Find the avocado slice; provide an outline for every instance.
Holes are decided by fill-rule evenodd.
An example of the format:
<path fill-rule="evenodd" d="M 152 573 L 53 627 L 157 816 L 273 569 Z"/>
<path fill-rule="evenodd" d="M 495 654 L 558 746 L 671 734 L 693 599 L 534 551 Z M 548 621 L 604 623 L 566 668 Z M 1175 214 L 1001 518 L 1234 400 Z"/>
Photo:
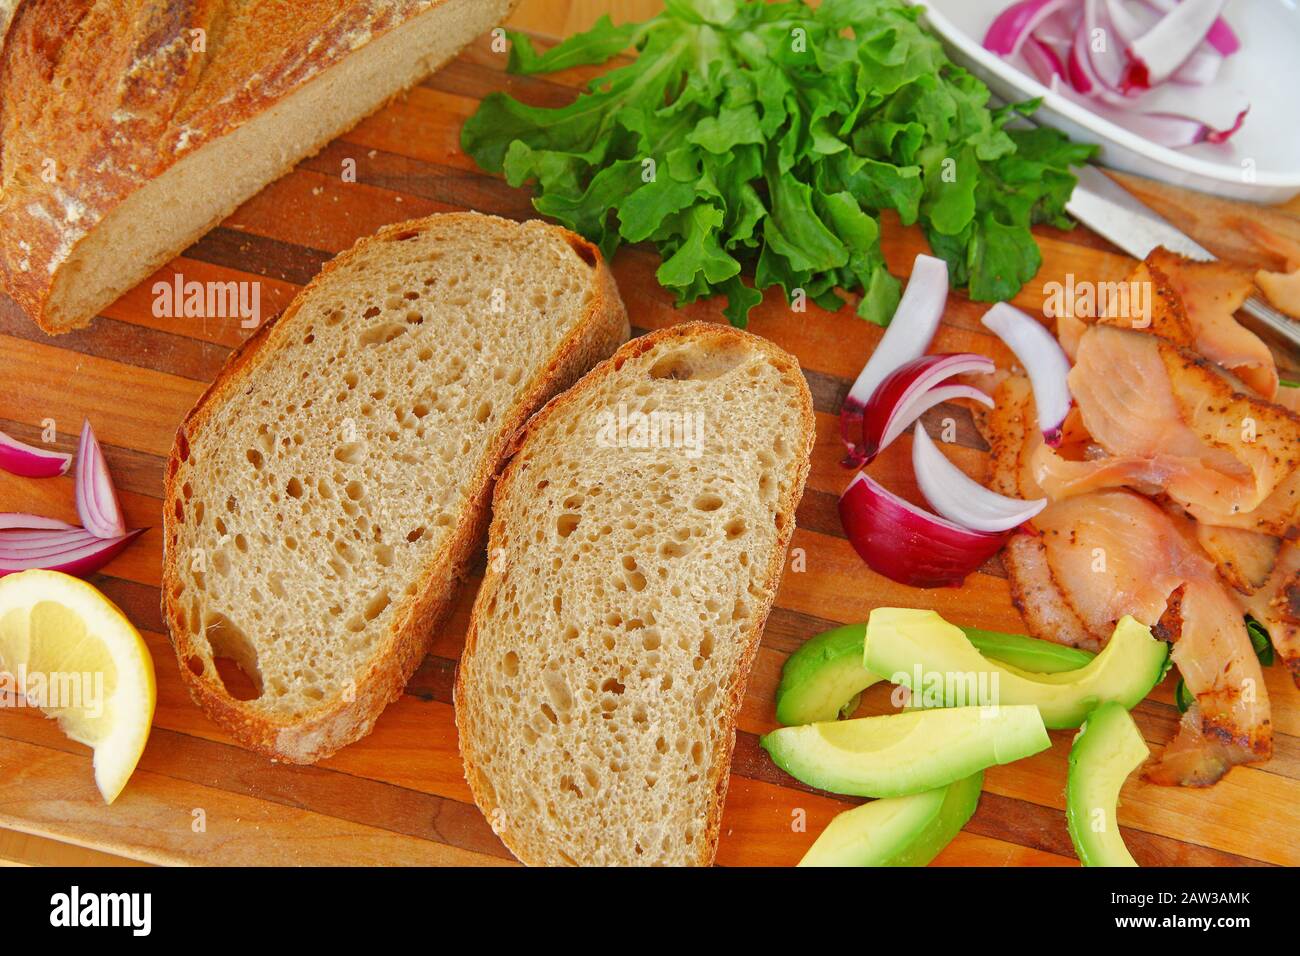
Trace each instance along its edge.
<path fill-rule="evenodd" d="M 1120 791 L 1127 777 L 1149 758 L 1149 750 L 1127 709 L 1119 702 L 1107 702 L 1091 713 L 1073 743 L 1069 757 L 1066 804 L 1068 829 L 1078 857 L 1084 866 L 1137 866 L 1125 844 L 1117 822 L 1116 811 Z"/>
<path fill-rule="evenodd" d="M 983 775 L 981 771 L 947 786 L 908 796 L 877 799 L 835 817 L 797 865 L 803 867 L 917 867 L 927 865 L 947 846 L 975 812 L 980 797 Z"/>
<path fill-rule="evenodd" d="M 1037 674 L 1051 674 L 1080 669 L 1088 665 L 1097 656 L 1090 652 L 1052 642 L 1021 635 L 996 632 L 967 627 L 959 626 L 968 639 L 982 655 L 1021 670 Z"/>
<path fill-rule="evenodd" d="M 914 705 L 924 707 L 979 704 L 1032 704 L 1039 708 L 1048 729 L 1077 728 L 1100 702 L 1117 701 L 1127 708 L 1137 705 L 1163 676 L 1168 658 L 1168 644 L 1153 637 L 1149 628 L 1128 616 L 1121 619 L 1105 649 L 1081 669 L 1051 674 L 1034 674 L 985 658 L 959 629 L 932 611 L 895 608 L 876 608 L 869 617 L 864 666 L 912 689 Z"/>
<path fill-rule="evenodd" d="M 788 658 L 783 668 L 776 699 L 776 717 L 785 726 L 831 721 L 856 709 L 856 701 L 864 689 L 882 680 L 862 666 L 866 624 L 858 623 L 843 626 L 814 636 Z"/>
<path fill-rule="evenodd" d="M 1029 705 L 921 710 L 889 715 L 779 728 L 759 740 L 777 765 L 804 784 L 837 793 L 876 797 L 906 796 L 947 785 L 992 765 L 1008 763 L 1046 749 L 1050 744 L 1038 707 Z"/>
<path fill-rule="evenodd" d="M 786 660 L 776 697 L 776 717 L 781 724 L 789 726 L 835 720 L 856 710 L 861 691 L 882 680 L 863 665 L 866 625 L 858 622 L 815 635 Z M 1083 668 L 1095 656 L 1084 651 L 1028 637 L 963 627 L 969 640 L 985 655 L 1027 671 L 1038 673 L 1052 673 Z"/>

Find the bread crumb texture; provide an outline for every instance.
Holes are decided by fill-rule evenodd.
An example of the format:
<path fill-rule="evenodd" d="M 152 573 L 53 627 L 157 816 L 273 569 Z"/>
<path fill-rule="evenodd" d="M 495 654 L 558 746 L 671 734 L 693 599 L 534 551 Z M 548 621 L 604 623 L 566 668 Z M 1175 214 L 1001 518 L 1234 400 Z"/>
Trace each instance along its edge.
<path fill-rule="evenodd" d="M 621 306 L 614 297 L 619 334 L 564 381 L 552 384 L 562 347 L 591 316 L 604 267 L 566 233 L 538 222 L 519 225 L 487 216 L 433 216 L 364 240 L 326 270 L 234 372 L 216 384 L 178 436 L 167 502 L 167 614 L 191 680 L 233 701 L 235 719 L 284 726 L 307 721 L 315 711 L 356 701 L 429 591 L 446 591 L 478 536 L 463 540 L 483 511 L 487 486 L 514 430 L 546 398 L 615 347 L 627 333 Z M 351 739 L 367 731 L 385 700 L 363 722 Z"/>
<path fill-rule="evenodd" d="M 797 362 L 767 342 L 725 327 L 694 323 L 632 341 L 534 420 L 495 497 L 488 574 L 478 596 L 456 703 L 469 780 L 491 823 L 518 856 L 533 864 L 684 864 L 712 862 L 740 698 L 781 571 L 806 473 L 813 435 L 811 400 Z M 699 426 L 703 440 L 692 448 L 691 428 Z"/>

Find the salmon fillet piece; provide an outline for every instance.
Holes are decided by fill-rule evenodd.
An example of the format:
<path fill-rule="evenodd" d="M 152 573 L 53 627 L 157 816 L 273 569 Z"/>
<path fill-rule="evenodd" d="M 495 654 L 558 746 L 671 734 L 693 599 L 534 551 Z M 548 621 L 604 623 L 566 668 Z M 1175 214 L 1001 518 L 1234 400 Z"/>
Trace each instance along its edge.
<path fill-rule="evenodd" d="M 1040 553 L 1056 591 L 1027 594 L 1016 571 L 1012 582 L 1032 629 L 1070 613 L 1103 646 L 1120 617 L 1127 614 L 1155 629 L 1157 635 L 1172 642 L 1171 656 L 1196 702 L 1164 756 L 1147 771 L 1150 780 L 1167 785 L 1206 786 L 1215 782 L 1234 765 L 1268 759 L 1272 748 L 1270 709 L 1262 672 L 1245 626 L 1242 611 L 1218 577 L 1213 564 L 1195 545 L 1193 529 L 1141 496 L 1120 489 L 1055 501 L 1032 521 L 1040 542 Z"/>
<path fill-rule="evenodd" d="M 1281 536 L 1297 526 L 1300 484 L 1293 488 L 1300 463 L 1300 418 L 1286 409 L 1240 391 L 1226 375 L 1190 351 L 1158 337 L 1107 325 L 1092 325 L 1081 335 L 1069 383 L 1085 428 L 1107 455 L 1096 460 L 1072 461 L 1045 445 L 1032 451 L 1034 480 L 1050 498 L 1057 499 L 1111 487 L 1129 487 L 1147 494 L 1165 493 L 1198 520 L 1219 526 L 1243 528 Z M 1286 489 L 1282 498 L 1269 500 L 1278 489 Z"/>
<path fill-rule="evenodd" d="M 1267 630 L 1275 650 L 1289 671 L 1296 684 L 1300 688 L 1300 541 L 1281 542 L 1277 558 L 1267 579 L 1250 594 L 1236 596 L 1236 600 L 1243 613 L 1249 614 Z"/>
<path fill-rule="evenodd" d="M 1067 355 L 1074 361 L 1080 338 L 1090 324 L 1104 324 L 1153 334 L 1196 352 L 1233 374 L 1243 385 L 1265 399 L 1272 399 L 1278 390 L 1279 378 L 1274 357 L 1266 343 L 1234 317 L 1253 290 L 1250 274 L 1223 262 L 1197 262 L 1158 247 L 1097 307 L 1102 314 L 1094 316 L 1065 315 L 1058 317 L 1057 336 Z M 1143 308 L 1144 291 L 1150 290 L 1149 308 Z"/>
<path fill-rule="evenodd" d="M 1196 700 L 1175 739 L 1148 774 L 1160 783 L 1208 786 L 1236 764 L 1267 759 L 1271 752 L 1271 720 L 1261 672 L 1238 605 L 1197 543 L 1195 525 L 1126 490 L 1107 490 L 1055 501 L 1034 519 L 1029 531 L 1013 535 L 1003 553 L 1015 603 L 1033 636 L 1094 651 L 1105 646 L 1119 618 L 1129 613 L 1174 644 L 1172 655 Z M 989 486 L 1000 493 L 1020 497 L 1040 496 L 1029 463 L 1042 447 L 1028 381 L 1013 375 L 998 385 L 994 408 L 980 419 L 981 430 L 991 447 Z"/>

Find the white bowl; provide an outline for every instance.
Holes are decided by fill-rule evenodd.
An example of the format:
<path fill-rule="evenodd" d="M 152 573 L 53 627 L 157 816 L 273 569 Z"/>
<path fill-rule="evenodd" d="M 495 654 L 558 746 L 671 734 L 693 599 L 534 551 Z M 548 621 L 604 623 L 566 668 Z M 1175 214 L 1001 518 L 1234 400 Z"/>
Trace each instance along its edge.
<path fill-rule="evenodd" d="M 1216 83 L 1245 91 L 1252 105 L 1242 127 L 1226 145 L 1205 143 L 1179 150 L 1163 147 L 1120 127 L 1056 93 L 981 46 L 987 27 L 1013 0 L 924 0 L 924 19 L 942 39 L 952 59 L 979 77 L 1002 100 L 1044 99 L 1035 120 L 1057 127 L 1077 140 L 1100 145 L 1103 165 L 1221 196 L 1263 203 L 1281 203 L 1300 193 L 1300 36 L 1300 17 L 1296 0 L 1229 0 L 1224 15 L 1242 40 L 1242 50 L 1226 60 Z"/>

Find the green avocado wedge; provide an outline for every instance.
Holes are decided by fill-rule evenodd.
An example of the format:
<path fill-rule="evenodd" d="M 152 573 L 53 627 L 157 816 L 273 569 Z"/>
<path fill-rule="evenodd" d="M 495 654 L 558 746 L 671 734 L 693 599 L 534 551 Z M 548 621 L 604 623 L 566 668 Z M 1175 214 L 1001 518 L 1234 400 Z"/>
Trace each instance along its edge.
<path fill-rule="evenodd" d="M 791 726 L 835 720 L 855 711 L 860 693 L 882 679 L 863 666 L 866 623 L 843 626 L 814 636 L 786 660 L 776 696 L 776 717 L 781 724 Z M 962 628 L 968 638 L 982 654 L 1025 671 L 1037 673 L 1053 673 L 1084 668 L 1095 656 L 1087 652 L 1025 636 Z"/>
<path fill-rule="evenodd" d="M 906 796 L 945 786 L 993 765 L 1014 762 L 1051 746 L 1038 707 L 1027 705 L 936 709 L 780 728 L 764 736 L 760 742 L 778 766 L 805 784 L 835 793 L 874 797 Z"/>
<path fill-rule="evenodd" d="M 1082 864 L 1089 867 L 1132 867 L 1137 865 L 1125 844 L 1117 822 L 1116 812 L 1120 791 L 1127 777 L 1149 757 L 1149 750 L 1127 709 L 1117 701 L 1099 706 L 1089 717 L 1074 741 L 1069 756 L 1066 808 L 1068 829 L 1078 857 Z"/>
<path fill-rule="evenodd" d="M 996 632 L 966 627 L 960 627 L 967 638 L 982 655 L 1026 672 L 1038 674 L 1052 674 L 1080 669 L 1088 665 L 1096 655 L 1079 649 L 1022 635 Z"/>
<path fill-rule="evenodd" d="M 985 658 L 961 630 L 932 611 L 895 608 L 876 608 L 868 620 L 864 667 L 912 690 L 913 706 L 932 707 L 995 704 L 1004 706 L 1029 704 L 1038 707 L 1048 729 L 1078 728 L 1098 704 L 1114 700 L 1129 709 L 1141 701 L 1164 675 L 1168 658 L 1168 644 L 1153 637 L 1149 628 L 1128 616 L 1121 619 L 1105 648 L 1087 665 L 1076 670 L 1051 674 L 1035 674 Z"/>
<path fill-rule="evenodd" d="M 980 798 L 983 776 L 982 771 L 947 786 L 909 796 L 879 799 L 836 815 L 798 864 L 802 867 L 918 867 L 927 865 L 947 846 L 975 812 Z"/>
<path fill-rule="evenodd" d="M 881 680 L 862 666 L 866 624 L 846 625 L 814 636 L 804 643 L 785 663 L 776 697 L 776 718 L 782 724 L 788 726 L 831 721 L 856 709 L 856 702 L 862 691 Z"/>

